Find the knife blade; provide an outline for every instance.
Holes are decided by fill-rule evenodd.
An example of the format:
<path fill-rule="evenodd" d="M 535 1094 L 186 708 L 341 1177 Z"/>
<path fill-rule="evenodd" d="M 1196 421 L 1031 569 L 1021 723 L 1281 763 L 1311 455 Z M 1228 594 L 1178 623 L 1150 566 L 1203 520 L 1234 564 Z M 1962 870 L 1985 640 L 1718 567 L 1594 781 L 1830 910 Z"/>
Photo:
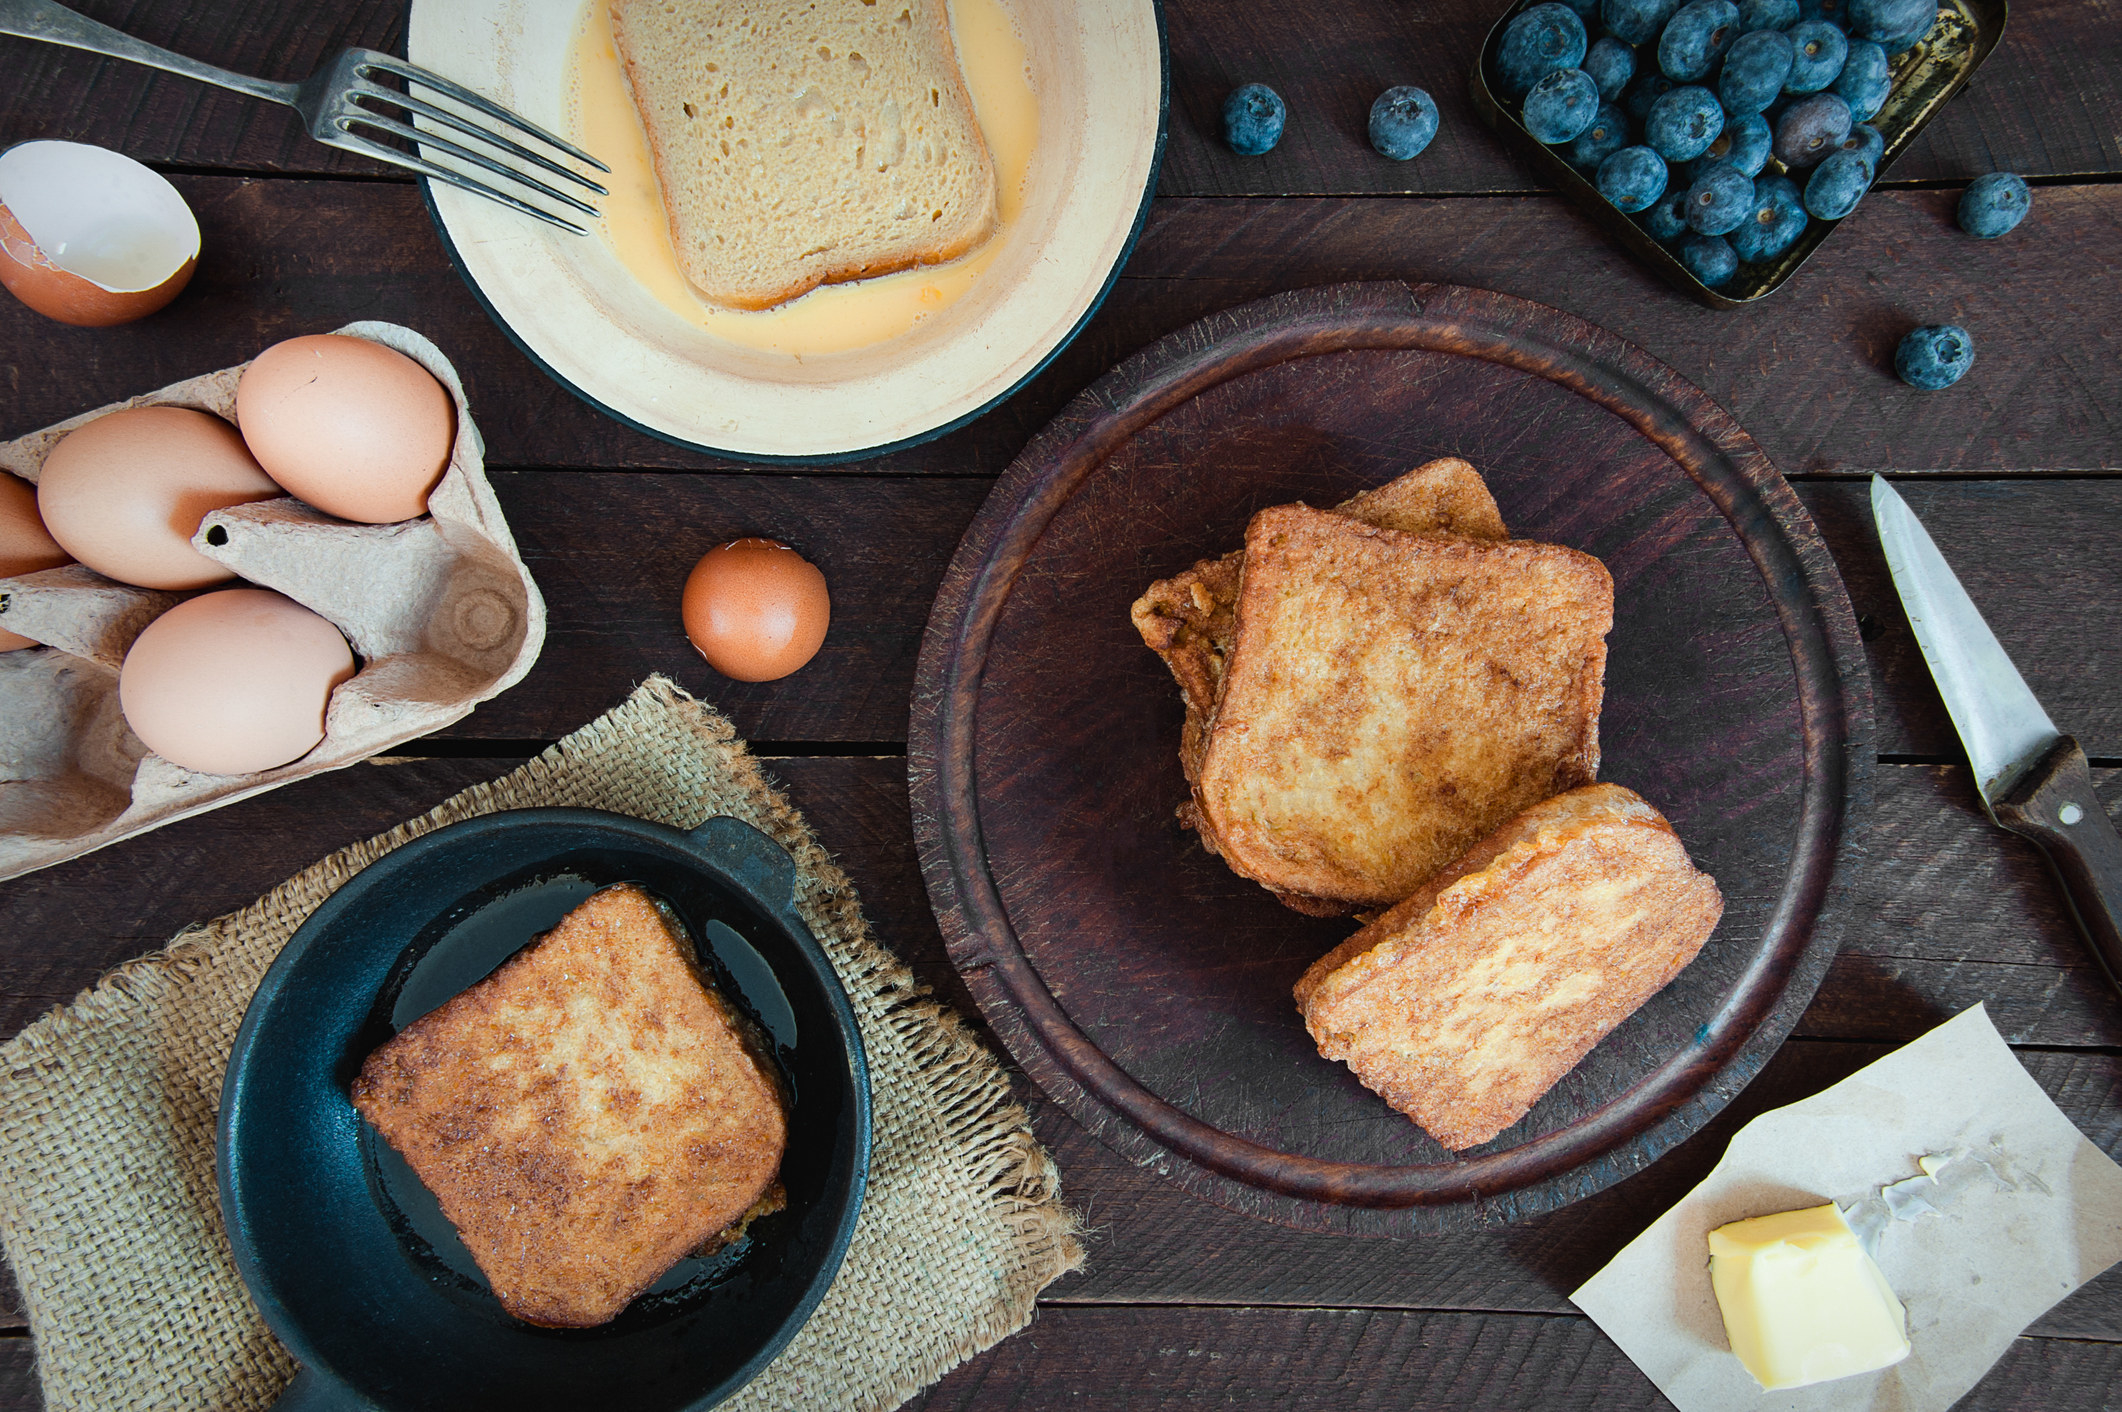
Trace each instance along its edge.
<path fill-rule="evenodd" d="M 2122 840 L 2094 791 L 2085 754 L 2074 739 L 2059 732 L 1989 628 L 1914 512 L 1883 477 L 1871 480 L 1872 506 L 1882 549 L 1913 632 L 1966 753 L 1983 803 L 1995 823 L 2036 843 L 2059 878 L 2074 918 L 2112 984 L 2122 993 Z"/>

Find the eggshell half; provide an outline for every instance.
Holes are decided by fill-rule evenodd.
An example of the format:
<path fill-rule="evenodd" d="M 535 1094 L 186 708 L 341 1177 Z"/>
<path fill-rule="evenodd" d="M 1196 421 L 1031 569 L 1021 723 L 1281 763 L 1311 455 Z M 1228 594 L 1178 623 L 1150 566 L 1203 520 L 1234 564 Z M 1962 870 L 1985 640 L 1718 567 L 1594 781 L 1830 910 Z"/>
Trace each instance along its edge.
<path fill-rule="evenodd" d="M 122 154 L 88 144 L 33 140 L 0 152 L 0 283 L 30 308 L 62 322 L 82 326 L 107 326 L 129 322 L 161 309 L 177 296 L 192 276 L 200 249 L 198 223 L 182 197 L 164 177 Z"/>
<path fill-rule="evenodd" d="M 392 523 L 425 514 L 428 496 L 446 471 L 455 436 L 455 409 L 451 398 L 434 377 L 407 356 L 373 341 L 340 335 L 313 335 L 287 340 L 266 350 L 246 369 L 237 390 L 237 420 L 257 461 L 287 490 L 314 507 L 341 518 L 366 523 Z"/>
<path fill-rule="evenodd" d="M 278 593 L 248 587 L 206 594 L 178 604 L 149 625 L 129 649 L 119 676 L 120 707 L 129 726 L 158 756 L 199 773 L 230 775 L 271 769 L 300 758 L 324 739 L 326 709 L 333 690 L 357 670 L 353 654 L 337 628 L 324 618 Z"/>
<path fill-rule="evenodd" d="M 72 431 L 53 448 L 39 473 L 38 502 L 45 524 L 55 539 L 81 562 L 110 578 L 142 587 L 177 590 L 203 587 L 234 578 L 234 571 L 194 550 L 190 542 L 204 516 L 228 506 L 282 496 L 285 492 L 255 463 L 237 429 L 209 413 L 172 406 L 141 406 L 113 412 Z"/>
<path fill-rule="evenodd" d="M 823 573 L 792 548 L 769 539 L 747 537 L 709 550 L 690 573 L 682 595 L 681 616 L 688 638 L 715 670 L 737 681 L 760 682 L 782 678 L 805 666 L 822 644 L 830 622 L 830 598 Z"/>
<path fill-rule="evenodd" d="M 70 562 L 70 557 L 49 533 L 39 514 L 35 489 L 26 482 L 0 472 L 0 579 L 58 567 Z M 0 628 L 0 652 L 36 645 L 34 640 Z"/>

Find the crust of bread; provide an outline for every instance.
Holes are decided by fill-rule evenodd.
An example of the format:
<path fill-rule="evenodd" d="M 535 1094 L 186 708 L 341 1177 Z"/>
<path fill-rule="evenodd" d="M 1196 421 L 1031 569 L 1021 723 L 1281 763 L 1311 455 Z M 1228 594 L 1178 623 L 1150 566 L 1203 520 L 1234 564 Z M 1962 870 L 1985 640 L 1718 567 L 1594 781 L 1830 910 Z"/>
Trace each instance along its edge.
<path fill-rule="evenodd" d="M 1323 1057 L 1346 1063 L 1359 1079 L 1454 1152 L 1485 1143 L 1515 1123 L 1593 1047 L 1693 960 L 1721 917 L 1723 902 L 1715 881 L 1695 868 L 1668 822 L 1640 797 L 1619 785 L 1599 784 L 1561 794 L 1521 813 L 1309 969 L 1295 987 L 1298 1008 Z"/>
<path fill-rule="evenodd" d="M 350 1089 L 353 1102 L 431 1190 L 509 1314 L 532 1324 L 586 1328 L 609 1321 L 677 1261 L 770 1206 L 788 1130 L 779 1079 L 752 1029 L 701 970 L 684 932 L 644 890 L 625 883 L 601 890 L 484 980 L 409 1025 L 370 1055 Z"/>
<path fill-rule="evenodd" d="M 1612 579 L 1596 558 L 1561 546 L 1411 535 L 1296 505 L 1262 510 L 1248 528 L 1235 638 L 1194 792 L 1194 803 L 1230 867 L 1274 890 L 1364 910 L 1398 903 L 1493 829 L 1532 804 L 1595 779 L 1607 633 L 1612 623 Z"/>

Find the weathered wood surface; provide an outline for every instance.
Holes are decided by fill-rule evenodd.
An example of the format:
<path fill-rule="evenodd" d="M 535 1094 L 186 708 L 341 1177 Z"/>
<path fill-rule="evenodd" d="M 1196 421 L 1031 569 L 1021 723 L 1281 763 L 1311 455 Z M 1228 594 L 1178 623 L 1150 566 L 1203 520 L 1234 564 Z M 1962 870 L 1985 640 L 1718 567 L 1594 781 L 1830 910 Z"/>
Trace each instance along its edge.
<path fill-rule="evenodd" d="M 1978 243 L 1952 227 L 1953 191 L 1882 191 L 1773 300 L 1725 314 L 1682 301 L 1559 198 L 1160 201 L 1118 287 L 1081 337 L 1019 395 L 968 427 L 931 444 L 833 470 L 833 474 L 998 474 L 1065 402 L 1121 358 L 1210 313 L 1281 290 L 1358 279 L 1429 280 L 1492 288 L 1562 308 L 1622 335 L 1693 380 L 1742 422 L 1785 475 L 1942 470 L 2006 474 L 2122 471 L 2122 323 L 2093 291 L 2122 287 L 2122 185 L 2043 186 L 2028 219 L 2008 239 Z M 0 347 L 36 347 L 39 356 L 6 365 L 0 437 L 13 437 L 103 403 L 250 357 L 270 341 L 367 317 L 394 320 L 426 332 L 458 365 L 496 467 L 701 469 L 723 464 L 618 426 L 545 377 L 492 324 L 448 264 L 414 190 L 403 184 L 179 177 L 200 216 L 206 243 L 197 278 L 167 311 L 111 331 L 61 329 L 9 300 L 0 301 Z M 1980 349 L 1974 371 L 1950 392 L 1917 394 L 1890 375 L 1892 346 L 1911 326 L 1950 319 L 1969 327 Z"/>

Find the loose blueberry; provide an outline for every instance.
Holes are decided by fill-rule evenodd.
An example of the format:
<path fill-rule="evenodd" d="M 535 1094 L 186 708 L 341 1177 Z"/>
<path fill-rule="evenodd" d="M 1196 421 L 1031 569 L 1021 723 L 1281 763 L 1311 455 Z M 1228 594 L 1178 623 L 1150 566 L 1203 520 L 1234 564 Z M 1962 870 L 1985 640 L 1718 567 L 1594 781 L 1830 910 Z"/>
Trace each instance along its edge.
<path fill-rule="evenodd" d="M 1572 166 L 1587 174 L 1594 174 L 1607 157 L 1630 144 L 1629 124 L 1624 113 L 1611 103 L 1601 105 L 1593 121 L 1571 143 L 1567 156 Z"/>
<path fill-rule="evenodd" d="M 1642 145 L 1625 148 L 1609 157 L 1600 165 L 1596 180 L 1599 190 L 1616 207 L 1626 212 L 1642 211 L 1664 193 L 1668 178 L 1666 164 L 1655 151 Z"/>
<path fill-rule="evenodd" d="M 1892 79 L 1887 53 L 1876 41 L 1860 40 L 1851 42 L 1843 69 L 1829 89 L 1849 103 L 1854 121 L 1865 121 L 1877 114 L 1891 91 Z"/>
<path fill-rule="evenodd" d="M 1272 88 L 1260 83 L 1248 83 L 1232 91 L 1223 104 L 1222 119 L 1224 140 L 1234 153 L 1247 156 L 1263 155 L 1277 145 L 1284 129 L 1286 118 L 1286 107 L 1283 100 Z"/>
<path fill-rule="evenodd" d="M 1860 123 L 1853 126 L 1849 134 L 1839 145 L 1838 150 L 1858 153 L 1872 167 L 1875 177 L 1883 160 L 1883 136 L 1870 124 Z"/>
<path fill-rule="evenodd" d="M 1728 237 L 1738 257 L 1749 263 L 1759 263 L 1777 258 L 1789 250 L 1806 228 L 1808 218 L 1797 187 L 1786 176 L 1763 176 L 1755 182 L 1755 203 L 1746 218 Z"/>
<path fill-rule="evenodd" d="M 1910 386 L 1925 391 L 1941 390 L 1957 382 L 1970 368 L 1974 359 L 1973 341 L 1967 331 L 1957 325 L 1919 327 L 1906 335 L 1896 349 L 1895 368 L 1901 380 Z"/>
<path fill-rule="evenodd" d="M 1730 118 L 1724 130 L 1712 144 L 1702 160 L 1723 159 L 1749 177 L 1757 176 L 1764 166 L 1771 148 L 1772 136 L 1768 121 L 1759 114 L 1746 114 Z"/>
<path fill-rule="evenodd" d="M 1687 233 L 1686 213 L 1687 190 L 1677 190 L 1664 193 L 1641 214 L 1644 227 L 1653 238 L 1663 242 L 1672 242 Z"/>
<path fill-rule="evenodd" d="M 1722 236 L 1737 227 L 1751 211 L 1755 198 L 1754 181 L 1729 163 L 1721 160 L 1708 160 L 1703 163 L 1686 194 L 1685 219 L 1690 228 L 1701 235 Z"/>
<path fill-rule="evenodd" d="M 1571 68 L 1546 75 L 1529 93 L 1523 106 L 1523 120 L 1528 131 L 1542 143 L 1553 145 L 1571 141 L 1591 125 L 1600 107 L 1597 85 L 1582 70 Z"/>
<path fill-rule="evenodd" d="M 1392 161 L 1407 161 L 1420 154 L 1433 140 L 1439 128 L 1439 111 L 1428 93 L 1419 87 L 1402 85 L 1382 92 L 1371 107 L 1368 124 L 1369 138 L 1375 150 Z"/>
<path fill-rule="evenodd" d="M 1782 30 L 1797 22 L 1800 16 L 1797 0 L 1739 0 L 1740 21 L 1742 32 L 1752 32 L 1765 29 Z"/>
<path fill-rule="evenodd" d="M 1990 239 L 2004 235 L 2018 225 L 2030 208 L 2030 190 L 2022 178 L 2009 172 L 1995 172 L 1977 178 L 1964 192 L 1958 207 L 1957 221 L 1965 232 L 1978 238 Z"/>
<path fill-rule="evenodd" d="M 1588 41 L 1584 23 L 1569 6 L 1551 0 L 1522 11 L 1506 28 L 1497 52 L 1496 67 L 1507 97 L 1520 98 L 1549 73 L 1577 67 L 1585 56 Z"/>
<path fill-rule="evenodd" d="M 1786 31 L 1795 48 L 1792 71 L 1784 86 L 1787 93 L 1802 96 L 1827 88 L 1839 74 L 1847 58 L 1848 42 L 1844 33 L 1826 20 L 1805 20 Z"/>
<path fill-rule="evenodd" d="M 1660 69 L 1669 77 L 1682 82 L 1696 82 L 1706 77 L 1740 33 L 1737 7 L 1729 0 L 1691 0 L 1667 23 L 1661 35 L 1658 50 Z"/>
<path fill-rule="evenodd" d="M 1795 47 L 1789 36 L 1775 30 L 1759 30 L 1743 34 L 1728 50 L 1718 82 L 1718 97 L 1729 113 L 1760 113 L 1780 95 L 1794 62 Z"/>
<path fill-rule="evenodd" d="M 1632 47 L 1610 36 L 1604 36 L 1591 44 L 1582 66 L 1598 86 L 1601 98 L 1608 102 L 1617 102 L 1634 75 L 1636 68 L 1636 55 Z"/>
<path fill-rule="evenodd" d="M 1685 162 L 1704 153 L 1723 130 L 1725 123 L 1724 111 L 1710 91 L 1697 85 L 1674 89 L 1653 103 L 1645 123 L 1645 142 L 1669 162 Z"/>
<path fill-rule="evenodd" d="M 1855 209 L 1872 182 L 1873 170 L 1858 153 L 1838 150 L 1820 162 L 1814 169 L 1804 190 L 1804 204 L 1811 214 L 1824 220 L 1839 220 Z"/>
<path fill-rule="evenodd" d="M 1681 243 L 1678 254 L 1682 265 L 1704 286 L 1714 289 L 1724 286 L 1736 275 L 1739 263 L 1738 257 L 1730 243 L 1720 236 L 1692 234 Z"/>
<path fill-rule="evenodd" d="M 1680 6 L 1682 0 L 1602 0 L 1601 17 L 1608 31 L 1625 43 L 1640 45 L 1654 41 Z"/>
<path fill-rule="evenodd" d="M 1830 92 L 1815 94 L 1791 105 L 1784 113 L 1775 130 L 1774 154 L 1789 168 L 1796 170 L 1811 167 L 1837 148 L 1851 131 L 1850 108 L 1841 96 Z"/>
<path fill-rule="evenodd" d="M 1848 0 L 1846 29 L 1853 39 L 1876 41 L 1898 36 L 1920 25 L 1925 31 L 1935 21 L 1938 0 Z"/>
<path fill-rule="evenodd" d="M 1661 74 L 1646 72 L 1639 75 L 1625 92 L 1621 105 L 1633 121 L 1640 126 L 1647 121 L 1651 108 L 1657 100 L 1673 90 L 1675 85 Z"/>

